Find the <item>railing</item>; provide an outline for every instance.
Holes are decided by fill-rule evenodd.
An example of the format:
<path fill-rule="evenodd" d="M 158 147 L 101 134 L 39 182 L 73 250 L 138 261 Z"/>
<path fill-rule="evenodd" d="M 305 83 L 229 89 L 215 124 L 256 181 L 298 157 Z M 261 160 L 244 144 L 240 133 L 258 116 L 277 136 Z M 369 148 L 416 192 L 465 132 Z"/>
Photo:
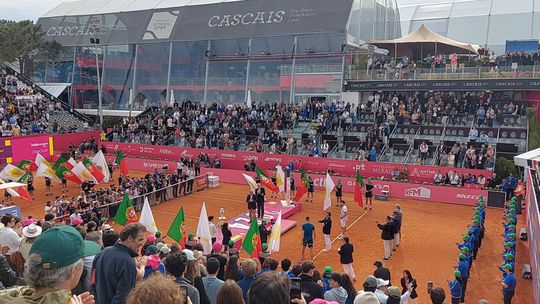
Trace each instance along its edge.
<path fill-rule="evenodd" d="M 472 79 L 510 79 L 533 78 L 540 78 L 540 67 L 533 65 L 522 66 L 513 69 L 511 66 L 493 67 L 461 67 L 454 69 L 450 67 L 436 68 L 409 68 L 399 69 L 395 68 L 391 69 L 356 69 L 350 66 L 345 69 L 345 80 L 412 80 L 421 80 Z"/>
<path fill-rule="evenodd" d="M 415 141 L 418 137 L 420 133 L 421 129 L 422 128 L 418 128 L 416 133 L 412 140 L 411 144 L 410 145 L 403 163 L 405 164 L 409 163 L 409 159 L 412 153 L 413 150 L 414 152 L 414 143 Z"/>
<path fill-rule="evenodd" d="M 310 64 L 308 65 L 304 64 L 300 64 L 296 63 L 295 66 L 295 74 L 305 74 L 328 73 L 342 73 L 342 64 Z M 292 71 L 292 65 L 282 65 L 280 68 L 281 75 L 291 75 Z"/>

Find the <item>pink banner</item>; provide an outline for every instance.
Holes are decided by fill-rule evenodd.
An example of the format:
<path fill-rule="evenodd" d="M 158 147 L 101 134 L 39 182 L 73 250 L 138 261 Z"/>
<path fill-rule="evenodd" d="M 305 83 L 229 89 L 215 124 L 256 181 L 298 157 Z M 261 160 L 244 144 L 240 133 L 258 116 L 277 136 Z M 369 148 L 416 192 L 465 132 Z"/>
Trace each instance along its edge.
<path fill-rule="evenodd" d="M 291 162 L 295 163 L 295 169 L 303 168 L 307 171 L 320 174 L 330 168 L 336 174 L 354 176 L 357 168 L 364 177 L 383 178 L 389 179 L 395 167 L 400 170 L 405 166 L 408 172 L 408 180 L 414 182 L 433 182 L 433 177 L 438 170 L 444 175 L 449 171 L 456 171 L 460 174 L 472 174 L 477 176 L 481 174 L 487 177 L 491 176 L 491 171 L 485 170 L 466 169 L 445 167 L 427 166 L 422 166 L 407 164 L 406 165 L 393 163 L 359 161 L 336 159 L 259 153 L 204 149 L 183 148 L 168 146 L 158 146 L 109 142 L 102 142 L 105 146 L 108 153 L 112 154 L 116 149 L 120 149 L 125 155 L 137 157 L 176 161 L 183 157 L 193 157 L 203 153 L 207 154 L 212 162 L 216 156 L 221 160 L 223 169 L 243 170 L 246 163 L 253 159 L 262 170 L 273 170 L 277 164 L 285 166 Z"/>
<path fill-rule="evenodd" d="M 11 139 L 12 153 L 12 162 L 16 164 L 22 160 L 34 160 L 37 154 L 39 153 L 48 160 L 50 156 L 50 145 L 49 139 L 50 137 L 47 133 L 46 135 L 34 136 L 16 137 Z"/>
<path fill-rule="evenodd" d="M 99 144 L 100 136 L 100 131 L 88 131 L 90 132 L 73 133 L 63 134 L 51 135 L 53 138 L 53 146 L 55 151 L 63 152 L 69 150 L 69 146 L 72 144 L 75 146 L 79 146 L 82 141 L 86 140 L 90 140 L 91 137 L 94 137 Z"/>

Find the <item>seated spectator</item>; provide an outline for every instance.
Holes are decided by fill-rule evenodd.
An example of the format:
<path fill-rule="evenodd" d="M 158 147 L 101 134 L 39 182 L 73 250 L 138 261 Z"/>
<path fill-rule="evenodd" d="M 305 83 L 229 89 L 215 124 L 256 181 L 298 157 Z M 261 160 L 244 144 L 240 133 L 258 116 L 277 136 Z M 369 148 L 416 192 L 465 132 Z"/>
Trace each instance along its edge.
<path fill-rule="evenodd" d="M 434 178 L 434 183 L 436 184 L 440 184 L 444 183 L 443 176 L 442 174 L 439 170 L 435 173 Z"/>
<path fill-rule="evenodd" d="M 396 181 L 397 180 L 398 180 L 400 175 L 400 171 L 397 167 L 393 167 L 395 168 L 392 171 L 392 180 Z"/>

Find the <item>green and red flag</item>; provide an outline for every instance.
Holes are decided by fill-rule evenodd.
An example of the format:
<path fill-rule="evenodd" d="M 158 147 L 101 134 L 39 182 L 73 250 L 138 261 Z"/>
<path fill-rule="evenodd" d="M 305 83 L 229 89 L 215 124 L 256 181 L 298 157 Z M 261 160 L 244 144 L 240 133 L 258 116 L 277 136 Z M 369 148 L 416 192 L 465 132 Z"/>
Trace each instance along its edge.
<path fill-rule="evenodd" d="M 301 169 L 301 174 L 300 183 L 296 192 L 295 196 L 293 200 L 297 202 L 307 193 L 308 189 L 309 182 L 306 171 L 303 169 Z"/>
<path fill-rule="evenodd" d="M 16 190 L 16 191 L 19 195 L 21 199 L 25 200 L 32 201 L 32 198 L 28 191 L 25 187 L 18 187 Z M 25 173 L 18 181 L 20 183 L 25 183 L 27 180 L 30 174 L 29 173 Z"/>
<path fill-rule="evenodd" d="M 354 201 L 358 203 L 359 207 L 363 208 L 363 199 L 361 187 L 362 189 L 364 186 L 363 178 L 362 177 L 358 170 L 356 172 L 356 179 L 354 197 Z"/>
<path fill-rule="evenodd" d="M 116 156 L 114 163 L 120 167 L 120 173 L 124 175 L 127 175 L 128 173 L 128 169 L 127 164 L 125 158 L 125 156 L 122 151 L 118 150 Z"/>
<path fill-rule="evenodd" d="M 127 193 L 125 193 L 122 201 L 120 204 L 116 214 L 114 218 L 112 219 L 119 224 L 124 226 L 131 223 L 135 223 L 139 221 L 134 208 L 130 199 Z"/>
<path fill-rule="evenodd" d="M 276 193 L 279 193 L 279 187 L 276 186 L 260 168 L 256 167 L 256 171 L 257 175 L 260 180 L 262 184 L 270 190 Z"/>
<path fill-rule="evenodd" d="M 55 171 L 60 168 L 63 164 L 67 162 L 67 159 L 66 159 L 61 155 L 58 160 L 54 163 L 53 167 L 52 167 L 54 171 Z"/>
<path fill-rule="evenodd" d="M 17 167 L 27 172 L 33 172 L 37 170 L 38 168 L 37 164 L 34 161 L 30 160 L 21 160 Z"/>
<path fill-rule="evenodd" d="M 82 179 L 71 171 L 71 170 L 66 167 L 66 164 L 62 164 L 55 172 L 55 173 L 60 179 L 64 179 L 70 181 L 71 181 L 79 185 L 83 183 Z"/>
<path fill-rule="evenodd" d="M 251 224 L 247 233 L 243 240 L 242 247 L 252 258 L 257 257 L 258 259 L 259 254 L 262 250 L 262 246 L 257 219 L 255 216 L 252 220 Z"/>
<path fill-rule="evenodd" d="M 167 235 L 173 239 L 180 244 L 182 248 L 185 248 L 185 244 L 187 236 L 186 232 L 185 221 L 184 209 L 182 206 L 172 223 L 167 233 Z"/>
<path fill-rule="evenodd" d="M 98 182 L 99 183 L 103 181 L 104 177 L 104 175 L 100 168 L 99 168 L 95 165 L 87 158 L 86 157 L 83 159 L 83 163 L 86 168 L 94 177 Z"/>

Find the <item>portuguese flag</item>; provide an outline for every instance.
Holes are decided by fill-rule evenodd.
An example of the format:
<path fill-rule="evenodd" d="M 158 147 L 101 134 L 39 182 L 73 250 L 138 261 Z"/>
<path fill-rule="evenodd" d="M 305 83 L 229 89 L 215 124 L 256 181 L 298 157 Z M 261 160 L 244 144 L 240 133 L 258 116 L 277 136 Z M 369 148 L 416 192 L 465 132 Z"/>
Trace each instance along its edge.
<path fill-rule="evenodd" d="M 67 168 L 65 164 L 62 164 L 55 172 L 56 175 L 61 179 L 63 179 L 71 181 L 79 185 L 83 183 L 83 181 L 75 174 L 69 169 Z"/>
<path fill-rule="evenodd" d="M 256 218 L 253 218 L 252 222 L 246 235 L 243 240 L 242 247 L 252 258 L 259 257 L 259 254 L 262 250 L 262 246 L 259 231 L 258 223 Z"/>
<path fill-rule="evenodd" d="M 276 193 L 279 193 L 279 187 L 276 186 L 260 168 L 256 167 L 256 172 L 258 177 L 263 185 L 272 191 Z"/>
<path fill-rule="evenodd" d="M 16 191 L 19 195 L 21 199 L 25 200 L 32 201 L 32 197 L 31 196 L 25 187 L 18 187 L 16 190 Z M 29 173 L 25 173 L 18 181 L 18 182 L 22 183 L 26 182 L 29 176 Z"/>
<path fill-rule="evenodd" d="M 362 177 L 358 170 L 356 172 L 356 179 L 354 195 L 354 201 L 358 203 L 359 207 L 363 208 L 363 200 L 361 187 L 362 189 L 364 186 L 363 178 Z"/>
<path fill-rule="evenodd" d="M 138 222 L 138 218 L 134 209 L 131 201 L 127 193 L 125 193 L 122 201 L 120 204 L 116 214 L 114 218 L 112 219 L 119 224 L 124 226 L 131 223 Z"/>
<path fill-rule="evenodd" d="M 34 161 L 30 160 L 22 160 L 18 165 L 17 167 L 27 172 L 33 172 L 37 170 L 38 168 L 38 167 Z"/>
<path fill-rule="evenodd" d="M 99 183 L 103 181 L 104 177 L 104 175 L 100 169 L 92 163 L 89 159 L 85 157 L 83 160 L 83 163 L 86 168 L 94 177 Z"/>
<path fill-rule="evenodd" d="M 182 206 L 172 223 L 167 233 L 167 235 L 173 239 L 177 242 L 179 242 L 183 249 L 185 246 L 186 236 L 185 217 L 184 213 L 184 209 Z"/>
<path fill-rule="evenodd" d="M 125 158 L 125 156 L 122 151 L 118 150 L 116 156 L 116 158 L 114 162 L 115 164 L 120 166 L 120 173 L 124 175 L 127 175 L 128 173 L 128 169 L 127 164 Z"/>
<path fill-rule="evenodd" d="M 299 202 L 303 195 L 304 195 L 307 193 L 309 181 L 307 175 L 307 174 L 303 168 L 301 171 L 301 176 L 300 183 L 296 192 L 296 194 L 293 200 Z"/>
<path fill-rule="evenodd" d="M 55 162 L 52 168 L 56 171 L 57 170 L 65 163 L 67 162 L 67 159 L 66 159 L 61 155 L 59 159 Z"/>

